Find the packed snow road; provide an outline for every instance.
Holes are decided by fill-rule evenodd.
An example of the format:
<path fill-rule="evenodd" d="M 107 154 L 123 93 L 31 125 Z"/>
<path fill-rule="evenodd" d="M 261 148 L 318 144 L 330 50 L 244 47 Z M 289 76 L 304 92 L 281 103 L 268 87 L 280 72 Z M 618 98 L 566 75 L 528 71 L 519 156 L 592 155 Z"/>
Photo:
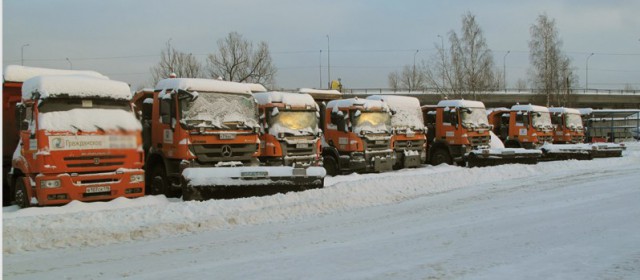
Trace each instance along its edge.
<path fill-rule="evenodd" d="M 73 203 L 67 206 L 18 210 L 9 206 L 3 210 L 3 276 L 8 279 L 58 278 L 73 279 L 108 279 L 126 277 L 138 279 L 200 279 L 204 278 L 227 279 L 352 279 L 357 278 L 408 279 L 640 279 L 640 146 L 633 142 L 623 158 L 596 159 L 591 161 L 546 162 L 535 165 L 511 165 L 471 169 L 448 166 L 431 166 L 383 174 L 353 175 L 328 178 L 324 189 L 266 197 L 198 202 L 184 202 L 157 196 L 132 200 L 120 199 L 106 203 Z"/>

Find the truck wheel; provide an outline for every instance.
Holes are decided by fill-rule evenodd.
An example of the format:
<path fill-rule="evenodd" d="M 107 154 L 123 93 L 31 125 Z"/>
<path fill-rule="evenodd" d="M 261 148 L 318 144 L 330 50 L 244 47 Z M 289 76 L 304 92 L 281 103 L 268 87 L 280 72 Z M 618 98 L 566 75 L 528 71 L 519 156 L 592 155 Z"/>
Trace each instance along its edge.
<path fill-rule="evenodd" d="M 452 160 L 448 152 L 444 149 L 437 149 L 432 153 L 431 158 L 431 164 L 435 166 L 445 163 L 450 165 L 452 164 Z"/>
<path fill-rule="evenodd" d="M 329 156 L 327 156 L 323 158 L 323 165 L 326 171 L 327 175 L 334 176 L 338 175 L 338 173 L 339 169 L 336 161 L 333 157 Z"/>
<path fill-rule="evenodd" d="M 27 192 L 26 187 L 24 183 L 23 177 L 19 177 L 16 179 L 15 188 L 15 197 L 14 195 L 16 205 L 17 205 L 21 208 L 28 208 L 30 205 L 30 199 Z"/>
<path fill-rule="evenodd" d="M 152 169 L 149 175 L 150 181 L 148 185 L 148 193 L 152 195 L 165 194 L 166 196 L 167 187 L 166 176 L 164 166 L 161 164 L 156 164 Z"/>

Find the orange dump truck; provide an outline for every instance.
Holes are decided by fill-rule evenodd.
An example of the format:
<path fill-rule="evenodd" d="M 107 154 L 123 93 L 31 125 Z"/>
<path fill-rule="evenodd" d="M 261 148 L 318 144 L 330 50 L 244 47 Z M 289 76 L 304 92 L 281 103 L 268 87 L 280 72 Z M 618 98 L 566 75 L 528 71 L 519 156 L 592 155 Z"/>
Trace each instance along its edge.
<path fill-rule="evenodd" d="M 410 97 L 393 95 L 375 95 L 367 97 L 367 99 L 384 101 L 392 111 L 391 124 L 393 131 L 392 143 L 396 158 L 395 169 L 417 167 L 426 162 L 426 129 L 422 115 L 420 104 L 418 99 L 414 97 Z"/>
<path fill-rule="evenodd" d="M 301 189 L 321 185 L 325 173 L 323 168 L 306 169 L 289 166 L 261 166 L 259 161 L 260 149 L 258 107 L 249 85 L 219 80 L 175 78 L 160 80 L 153 91 L 141 91 L 136 94 L 134 101 L 143 125 L 144 148 L 146 152 L 145 169 L 147 173 L 148 191 L 152 194 L 165 194 L 169 196 L 182 196 L 184 200 L 202 200 L 214 198 L 229 198 L 256 195 L 264 195 Z"/>
<path fill-rule="evenodd" d="M 470 167 L 496 165 L 510 163 L 518 163 L 535 164 L 541 155 L 540 151 L 529 151 L 519 148 L 505 148 L 501 143 L 493 143 L 490 131 L 491 127 L 488 122 L 484 104 L 478 101 L 464 100 L 442 100 L 436 106 L 430 105 L 421 106 L 425 122 L 428 128 L 427 138 L 428 144 L 428 151 L 427 160 L 433 165 L 438 165 L 443 163 L 450 164 L 466 165 Z"/>
<path fill-rule="evenodd" d="M 12 169 L 9 173 L 9 182 L 10 192 L 16 203 L 22 207 L 33 205 L 56 205 L 68 203 L 73 200 L 86 201 L 108 200 L 118 197 L 139 197 L 144 195 L 143 153 L 140 133 L 141 127 L 134 115 L 130 101 L 132 95 L 129 87 L 126 83 L 109 80 L 103 77 L 96 77 L 77 75 L 46 75 L 29 78 L 22 86 L 22 101 L 16 107 L 16 120 L 20 138 L 18 146 L 12 157 Z"/>
<path fill-rule="evenodd" d="M 520 147 L 528 149 L 537 149 L 543 152 L 542 160 L 585 159 L 591 159 L 593 156 L 591 148 L 583 145 L 561 144 L 553 144 L 554 138 L 554 127 L 549 109 L 546 107 L 528 104 L 529 105 L 515 105 L 508 109 L 497 109 L 490 113 L 489 119 L 494 128 L 494 133 L 500 137 L 507 147 Z"/>
<path fill-rule="evenodd" d="M 16 120 L 16 105 L 22 101 L 22 85 L 24 81 L 30 78 L 41 75 L 83 75 L 102 78 L 108 78 L 94 71 L 75 71 L 21 66 L 17 65 L 10 65 L 5 68 L 4 75 L 2 96 L 3 94 L 3 117 L 2 115 L 3 124 L 3 205 L 6 206 L 10 205 L 14 198 L 13 192 L 9 187 L 9 178 L 8 174 L 11 169 L 11 161 L 19 141 L 19 135 L 18 124 Z"/>
<path fill-rule="evenodd" d="M 395 155 L 391 141 L 392 136 L 391 117 L 391 111 L 383 101 L 353 98 L 328 101 L 320 120 L 323 130 L 323 141 L 322 146 L 323 164 L 328 174 L 333 175 L 349 172 L 382 172 L 391 170 L 395 162 Z"/>

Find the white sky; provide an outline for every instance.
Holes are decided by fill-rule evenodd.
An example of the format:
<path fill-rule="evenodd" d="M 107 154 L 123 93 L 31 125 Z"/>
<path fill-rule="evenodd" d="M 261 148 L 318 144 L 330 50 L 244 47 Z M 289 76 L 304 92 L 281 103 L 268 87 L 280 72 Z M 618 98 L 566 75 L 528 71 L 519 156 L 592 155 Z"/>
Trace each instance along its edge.
<path fill-rule="evenodd" d="M 130 83 L 134 89 L 150 83 L 149 69 L 158 62 L 161 49 L 169 39 L 177 50 L 195 54 L 204 63 L 207 54 L 216 51 L 216 41 L 234 30 L 253 42 L 267 41 L 278 72 L 276 79 L 277 85 L 283 88 L 320 87 L 320 72 L 324 86 L 327 82 L 327 34 L 330 39 L 331 79 L 342 78 L 345 88 L 372 88 L 387 87 L 387 74 L 411 63 L 415 55 L 417 62 L 429 59 L 435 52 L 434 46 L 441 43 L 438 35 L 446 36 L 451 29 L 458 32 L 462 15 L 469 10 L 475 15 L 494 54 L 496 66 L 502 70 L 505 51 L 511 51 L 506 57 L 507 81 L 512 87 L 518 79 L 524 79 L 529 66 L 528 53 L 529 28 L 539 14 L 546 13 L 556 20 L 556 26 L 564 43 L 563 50 L 572 58 L 582 87 L 585 83 L 586 58 L 591 52 L 596 54 L 589 59 L 589 88 L 622 88 L 626 83 L 640 89 L 640 16 L 640 1 L 624 0 L 600 1 L 591 0 L 491 1 L 423 1 L 416 0 L 378 1 L 305 1 L 283 0 L 259 1 L 255 0 L 223 1 L 79 0 L 58 1 L 44 0 L 3 0 L 3 66 L 21 63 L 21 48 L 24 56 L 24 65 L 68 69 L 96 70 L 114 79 Z"/>

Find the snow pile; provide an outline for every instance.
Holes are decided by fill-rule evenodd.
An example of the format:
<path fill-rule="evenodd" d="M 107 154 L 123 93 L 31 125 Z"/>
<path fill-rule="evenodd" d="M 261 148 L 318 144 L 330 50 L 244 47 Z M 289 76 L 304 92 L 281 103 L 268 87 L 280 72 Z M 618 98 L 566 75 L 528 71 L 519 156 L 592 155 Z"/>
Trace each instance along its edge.
<path fill-rule="evenodd" d="M 47 75 L 80 75 L 93 77 L 96 78 L 107 79 L 109 78 L 97 72 L 93 71 L 66 70 L 32 67 L 23 66 L 15 65 L 10 65 L 5 68 L 4 75 L 4 80 L 8 82 L 23 82 L 27 80 L 36 76 Z"/>
<path fill-rule="evenodd" d="M 391 95 L 374 95 L 366 98 L 370 100 L 377 100 L 386 102 L 386 103 L 391 110 L 395 112 L 391 119 L 391 125 L 395 128 L 409 128 L 415 130 L 420 130 L 424 129 L 424 122 L 419 101 L 416 97 L 411 97 Z"/>
<path fill-rule="evenodd" d="M 135 117 L 133 113 L 124 110 L 116 109 L 103 109 L 95 108 L 87 109 L 77 108 L 66 111 L 57 111 L 45 113 L 40 113 L 38 117 L 39 129 L 50 131 L 54 131 L 93 132 L 101 130 L 117 130 L 136 131 L 142 129 L 140 122 Z"/>
<path fill-rule="evenodd" d="M 105 98 L 117 100 L 131 100 L 132 94 L 127 83 L 88 76 L 76 75 L 55 75 L 53 76 L 36 76 L 25 81 L 22 87 L 22 99 L 33 99 L 33 94 L 38 93 L 41 99 L 52 97 L 63 97 L 94 98 Z"/>
<path fill-rule="evenodd" d="M 247 84 L 227 81 L 208 79 L 186 78 L 171 78 L 160 80 L 156 85 L 156 89 L 163 90 L 173 89 L 175 90 L 180 89 L 188 91 L 214 92 L 225 93 L 247 94 L 251 94 L 251 87 Z"/>
<path fill-rule="evenodd" d="M 4 254 L 56 248 L 95 246 L 146 239 L 234 228 L 239 226 L 272 223 L 287 220 L 297 220 L 309 217 L 401 202 L 463 188 L 506 181 L 543 177 L 552 172 L 597 172 L 605 166 L 609 169 L 616 167 L 626 168 L 640 163 L 640 145 L 633 145 L 633 150 L 625 152 L 625 157 L 601 159 L 589 161 L 560 161 L 543 163 L 535 165 L 506 165 L 473 169 L 442 165 L 436 167 L 430 166 L 387 173 L 330 177 L 325 179 L 325 188 L 286 194 L 230 200 L 214 200 L 199 202 L 183 202 L 179 200 L 169 200 L 162 196 L 148 196 L 133 200 L 122 198 L 109 202 L 87 203 L 74 202 L 68 205 L 59 207 L 33 208 L 17 210 L 13 207 L 3 208 Z M 532 182 L 531 188 L 541 187 Z M 530 184 L 522 180 L 521 184 Z"/>

